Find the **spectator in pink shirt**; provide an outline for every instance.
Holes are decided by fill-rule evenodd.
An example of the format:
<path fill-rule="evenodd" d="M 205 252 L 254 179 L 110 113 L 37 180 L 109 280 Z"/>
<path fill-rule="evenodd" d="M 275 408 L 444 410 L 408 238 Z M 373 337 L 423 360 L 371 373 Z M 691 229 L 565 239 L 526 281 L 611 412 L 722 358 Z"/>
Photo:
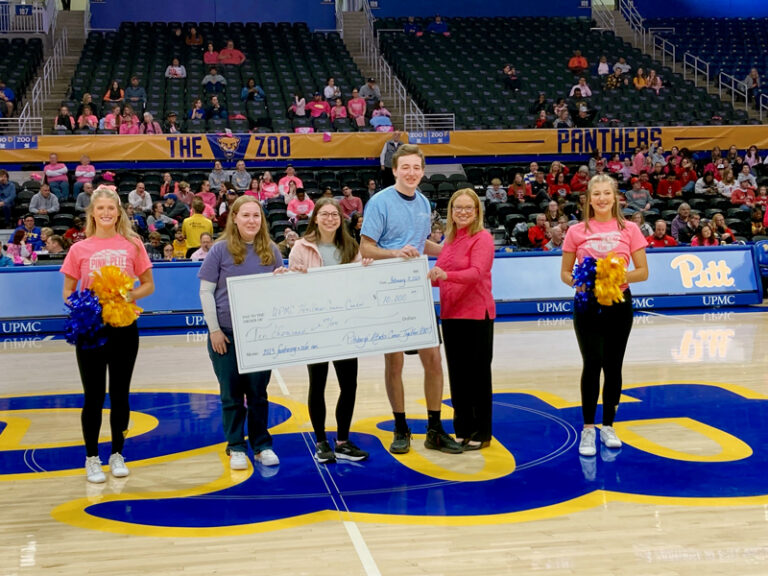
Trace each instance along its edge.
<path fill-rule="evenodd" d="M 366 123 L 365 121 L 366 103 L 365 99 L 359 96 L 359 91 L 355 88 L 352 92 L 352 98 L 347 102 L 347 107 L 350 117 L 358 127 L 364 127 Z"/>
<path fill-rule="evenodd" d="M 331 109 L 330 117 L 332 122 L 335 122 L 339 118 L 348 118 L 347 110 L 344 106 L 341 98 L 335 98 L 335 105 Z"/>
<path fill-rule="evenodd" d="M 78 129 L 83 130 L 87 130 L 92 133 L 96 131 L 98 127 L 98 118 L 94 115 L 91 106 L 84 106 L 82 114 L 78 117 L 77 122 Z"/>
<path fill-rule="evenodd" d="M 115 132 L 118 131 L 120 122 L 120 106 L 115 104 L 112 108 L 111 112 L 107 114 L 104 118 L 103 129 L 109 131 Z"/>
<path fill-rule="evenodd" d="M 296 194 L 296 198 L 289 203 L 287 207 L 287 214 L 290 220 L 295 224 L 301 220 L 308 220 L 314 208 L 314 203 L 311 199 L 307 197 L 303 188 L 298 188 Z"/>
<path fill-rule="evenodd" d="M 119 133 L 132 135 L 139 134 L 139 122 L 138 118 L 134 113 L 133 109 L 130 105 L 126 105 L 120 118 L 119 127 Z"/>
<path fill-rule="evenodd" d="M 278 190 L 280 194 L 284 196 L 288 191 L 289 183 L 294 182 L 297 188 L 303 188 L 303 183 L 301 179 L 296 176 L 296 172 L 292 165 L 289 164 L 286 168 L 286 175 L 279 180 L 278 186 Z"/>
<path fill-rule="evenodd" d="M 68 175 L 68 170 L 65 164 L 58 162 L 57 154 L 53 153 L 49 157 L 49 163 L 44 166 L 43 170 L 46 180 L 49 185 L 51 190 L 60 201 L 68 201 L 70 193 Z"/>
<path fill-rule="evenodd" d="M 267 199 L 275 197 L 280 193 L 279 190 L 278 183 L 274 182 L 270 171 L 265 171 L 262 177 L 261 187 L 261 191 L 262 199 Z"/>
<path fill-rule="evenodd" d="M 202 199 L 205 204 L 215 210 L 217 200 L 216 195 L 210 191 L 210 185 L 208 181 L 204 180 L 201 184 L 201 190 L 195 195 Z"/>
<path fill-rule="evenodd" d="M 245 55 L 239 50 L 234 47 L 234 42 L 230 40 L 226 43 L 226 47 L 219 52 L 219 63 L 226 65 L 241 65 L 246 59 Z"/>
<path fill-rule="evenodd" d="M 214 65 L 219 63 L 219 52 L 216 51 L 212 42 L 208 42 L 206 49 L 203 55 L 203 60 L 206 65 Z"/>
<path fill-rule="evenodd" d="M 90 164 L 90 160 L 87 155 L 83 155 L 80 159 L 80 163 L 75 170 L 75 175 L 76 181 L 74 185 L 74 196 L 76 199 L 82 190 L 85 183 L 92 183 L 96 173 L 94 166 Z"/>
<path fill-rule="evenodd" d="M 351 188 L 347 185 L 342 186 L 342 193 L 343 197 L 339 202 L 343 212 L 345 219 L 349 220 L 353 214 L 363 214 L 363 206 L 362 201 L 359 197 L 353 196 Z"/>

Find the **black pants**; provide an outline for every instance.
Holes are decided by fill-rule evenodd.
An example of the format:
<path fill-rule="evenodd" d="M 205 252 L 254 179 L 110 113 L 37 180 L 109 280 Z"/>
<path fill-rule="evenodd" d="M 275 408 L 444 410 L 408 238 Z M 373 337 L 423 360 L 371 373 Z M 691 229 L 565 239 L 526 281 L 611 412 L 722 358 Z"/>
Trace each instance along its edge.
<path fill-rule="evenodd" d="M 492 382 L 491 365 L 493 354 L 493 320 L 487 318 L 483 320 L 447 319 L 442 320 L 442 328 L 454 415 L 454 430 L 457 438 L 468 439 L 484 442 L 492 439 Z"/>
<path fill-rule="evenodd" d="M 337 440 L 344 441 L 348 440 L 356 397 L 358 365 L 358 359 L 352 359 L 333 361 L 340 388 L 340 394 L 337 402 L 335 414 L 337 423 Z M 307 365 L 309 376 L 308 407 L 311 422 L 318 442 L 326 441 L 325 425 L 326 415 L 325 392 L 329 366 L 328 362 Z"/>
<path fill-rule="evenodd" d="M 129 395 L 130 384 L 139 346 L 139 338 L 137 325 L 134 321 L 130 326 L 119 328 L 107 326 L 105 332 L 107 340 L 104 346 L 93 349 L 76 348 L 76 356 L 84 392 L 84 403 L 81 415 L 81 420 L 87 456 L 98 456 L 98 442 L 102 420 L 102 412 L 106 393 L 107 373 L 109 374 L 110 420 L 112 442 L 112 453 L 121 453 L 124 445 L 124 435 L 128 427 L 130 414 Z"/>
<path fill-rule="evenodd" d="M 622 366 L 628 339 L 633 323 L 631 293 L 627 289 L 624 293 L 625 301 L 611 306 L 602 306 L 594 302 L 589 304 L 585 310 L 574 310 L 574 327 L 583 361 L 581 380 L 582 411 L 585 424 L 594 424 L 597 404 L 600 392 L 600 375 L 604 374 L 603 395 L 603 425 L 613 425 L 622 389 Z"/>

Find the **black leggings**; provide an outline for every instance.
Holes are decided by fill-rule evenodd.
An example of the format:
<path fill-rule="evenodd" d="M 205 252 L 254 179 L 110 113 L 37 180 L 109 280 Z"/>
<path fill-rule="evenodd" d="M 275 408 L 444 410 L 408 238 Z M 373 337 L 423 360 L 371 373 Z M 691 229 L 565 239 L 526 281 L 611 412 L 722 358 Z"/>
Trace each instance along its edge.
<path fill-rule="evenodd" d="M 130 414 L 129 395 L 130 384 L 139 346 L 139 338 L 137 325 L 135 321 L 131 326 L 119 328 L 107 326 L 105 332 L 107 340 L 104 346 L 92 349 L 76 348 L 76 356 L 84 392 L 84 403 L 81 415 L 81 420 L 87 456 L 98 456 L 98 444 L 102 418 L 102 412 L 106 393 L 107 371 L 109 372 L 110 420 L 112 442 L 111 453 L 121 453 L 124 445 L 124 435 L 128 427 Z"/>
<path fill-rule="evenodd" d="M 452 402 L 454 413 L 454 432 L 457 437 L 481 442 L 490 441 L 492 437 L 492 369 L 494 320 L 487 318 L 483 320 L 459 319 L 442 319 L 442 329 Z"/>
<path fill-rule="evenodd" d="M 582 409 L 584 424 L 594 424 L 597 405 L 600 392 L 600 376 L 602 371 L 604 376 L 602 425 L 613 425 L 622 389 L 622 366 L 627 343 L 633 322 L 631 294 L 627 289 L 624 293 L 625 302 L 609 306 L 602 306 L 594 302 L 590 303 L 585 310 L 576 310 L 574 305 L 574 328 L 583 360 L 583 368 L 581 378 Z"/>
<path fill-rule="evenodd" d="M 349 433 L 356 397 L 358 365 L 358 360 L 355 358 L 333 362 L 340 388 L 340 392 L 335 413 L 337 424 L 337 440 L 344 441 L 349 440 Z M 325 390 L 328 374 L 329 362 L 308 365 L 309 379 L 308 404 L 310 419 L 318 442 L 326 441 L 325 425 L 326 415 Z"/>

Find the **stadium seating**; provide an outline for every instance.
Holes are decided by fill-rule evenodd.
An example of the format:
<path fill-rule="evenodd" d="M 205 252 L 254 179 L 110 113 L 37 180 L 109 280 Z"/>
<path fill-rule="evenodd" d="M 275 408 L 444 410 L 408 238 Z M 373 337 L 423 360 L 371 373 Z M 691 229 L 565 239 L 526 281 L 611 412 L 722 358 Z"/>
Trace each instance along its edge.
<path fill-rule="evenodd" d="M 722 71 L 742 81 L 754 66 L 764 75 L 768 71 L 768 19 L 744 18 L 665 18 L 645 20 L 645 26 L 653 28 L 670 28 L 674 30 L 655 32 L 677 46 L 678 54 L 689 52 L 711 64 L 710 75 L 717 76 Z"/>
<path fill-rule="evenodd" d="M 352 88 L 362 86 L 364 79 L 337 33 L 311 33 L 305 23 L 202 23 L 123 22 L 118 32 L 90 32 L 71 84 L 71 100 L 67 104 L 76 108 L 76 103 L 87 91 L 99 102 L 113 78 L 125 87 L 132 75 L 137 75 L 148 93 L 147 109 L 158 118 L 164 118 L 170 110 L 185 118 L 195 99 L 204 97 L 201 82 L 209 67 L 203 63 L 201 49 L 189 47 L 172 37 L 171 32 L 176 26 L 196 26 L 206 41 L 212 41 L 218 50 L 230 39 L 246 54 L 246 62 L 238 67 L 219 66 L 219 71 L 227 80 L 226 90 L 218 97 L 230 115 L 239 117 L 227 122 L 229 128 L 241 131 L 257 126 L 262 130 L 293 131 L 293 126 L 286 114 L 296 92 L 310 100 L 312 92 L 322 91 L 328 77 L 334 77 L 346 100 L 350 97 Z M 251 76 L 266 92 L 266 104 L 244 103 L 240 100 L 241 89 Z M 163 76 L 173 57 L 178 57 L 187 70 L 186 80 L 168 80 Z M 189 132 L 201 132 L 211 128 L 198 122 L 184 123 Z M 343 129 L 354 129 L 347 125 Z"/>
<path fill-rule="evenodd" d="M 4 80 L 7 87 L 14 91 L 18 103 L 22 99 L 43 59 L 43 44 L 41 38 L 30 38 L 26 40 L 22 38 L 12 38 L 0 37 L 0 79 Z"/>
<path fill-rule="evenodd" d="M 593 95 L 589 102 L 597 111 L 597 120 L 604 119 L 605 125 L 618 126 L 688 124 L 723 124 L 746 123 L 747 115 L 706 92 L 620 40 L 613 33 L 591 29 L 593 24 L 586 19 L 552 18 L 455 18 L 450 20 L 451 37 L 427 34 L 421 37 L 395 32 L 380 32 L 380 44 L 385 56 L 423 110 L 429 113 L 456 113 L 457 129 L 529 128 L 534 119 L 528 108 L 542 90 L 550 100 L 566 96 L 576 80 L 566 67 L 573 50 L 580 49 L 590 62 L 592 73 L 587 75 Z M 604 92 L 594 72 L 600 55 L 605 55 L 611 64 L 623 56 L 633 68 L 655 69 L 665 83 L 658 97 L 653 91 L 628 89 Z M 500 70 L 506 62 L 514 65 L 521 77 L 523 88 L 514 94 L 504 89 Z M 402 30 L 404 19 L 384 18 L 376 23 L 379 30 Z"/>

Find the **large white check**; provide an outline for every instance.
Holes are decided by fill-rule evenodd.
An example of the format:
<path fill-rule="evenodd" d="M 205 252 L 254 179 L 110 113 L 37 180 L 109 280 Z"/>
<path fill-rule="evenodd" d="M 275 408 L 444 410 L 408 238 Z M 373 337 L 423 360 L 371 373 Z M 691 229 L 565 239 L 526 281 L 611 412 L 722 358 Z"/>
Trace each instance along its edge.
<path fill-rule="evenodd" d="M 239 372 L 246 373 L 288 365 L 312 363 L 437 346 L 439 342 L 431 288 L 428 276 L 428 259 L 423 257 L 409 260 L 395 259 L 379 261 L 365 267 L 359 264 L 313 268 L 307 273 L 267 274 L 229 278 L 227 282 Z"/>

